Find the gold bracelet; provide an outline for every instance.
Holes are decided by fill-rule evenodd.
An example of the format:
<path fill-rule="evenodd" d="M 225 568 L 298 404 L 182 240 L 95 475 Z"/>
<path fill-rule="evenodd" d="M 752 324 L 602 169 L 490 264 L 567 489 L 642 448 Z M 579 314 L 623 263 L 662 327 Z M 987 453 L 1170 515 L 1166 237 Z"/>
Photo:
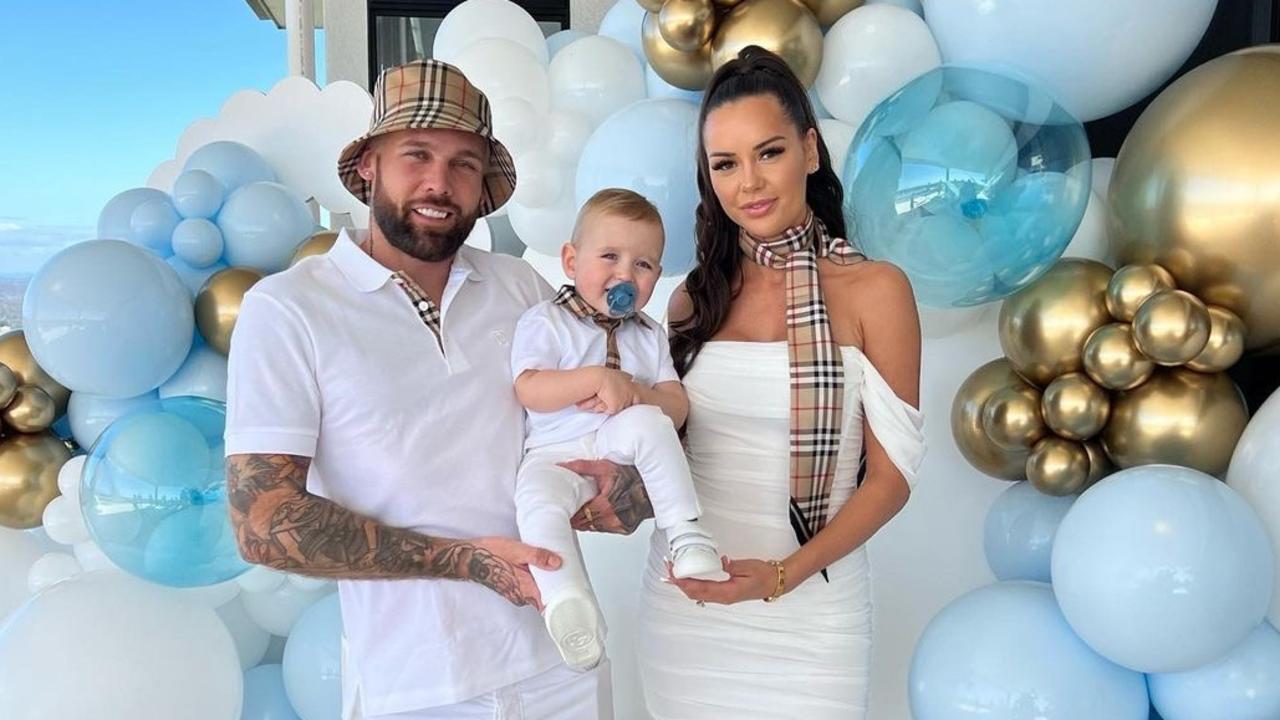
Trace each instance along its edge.
<path fill-rule="evenodd" d="M 776 569 L 777 575 L 776 585 L 770 596 L 763 598 L 763 602 L 770 603 L 775 601 L 786 591 L 786 578 L 784 565 L 781 561 L 771 560 L 767 562 Z"/>

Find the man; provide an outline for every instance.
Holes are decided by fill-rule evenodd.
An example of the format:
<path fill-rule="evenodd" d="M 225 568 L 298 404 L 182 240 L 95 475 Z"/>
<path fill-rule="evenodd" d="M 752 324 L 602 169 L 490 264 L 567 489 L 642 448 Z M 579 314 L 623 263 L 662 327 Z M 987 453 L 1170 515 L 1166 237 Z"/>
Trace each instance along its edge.
<path fill-rule="evenodd" d="M 231 513 L 242 555 L 249 561 L 281 570 L 338 579 L 346 643 L 344 690 L 345 717 L 410 719 L 447 718 L 590 719 L 612 717 L 608 665 L 581 675 L 565 668 L 539 617 L 540 600 L 528 568 L 558 568 L 559 557 L 516 541 L 514 486 L 525 426 L 512 387 L 508 346 L 519 315 L 552 292 L 528 265 L 517 259 L 463 247 L 477 217 L 499 208 L 515 190 L 512 157 L 492 133 L 488 100 L 454 67 L 436 61 L 419 61 L 384 71 L 375 86 L 373 127 L 341 153 L 338 170 L 346 187 L 372 207 L 368 233 L 342 233 L 330 252 L 260 281 L 245 297 L 230 352 L 226 446 Z M 635 474 L 600 463 L 577 463 L 573 468 L 597 480 L 603 493 L 578 520 L 580 526 L 630 532 L 649 511 Z"/>

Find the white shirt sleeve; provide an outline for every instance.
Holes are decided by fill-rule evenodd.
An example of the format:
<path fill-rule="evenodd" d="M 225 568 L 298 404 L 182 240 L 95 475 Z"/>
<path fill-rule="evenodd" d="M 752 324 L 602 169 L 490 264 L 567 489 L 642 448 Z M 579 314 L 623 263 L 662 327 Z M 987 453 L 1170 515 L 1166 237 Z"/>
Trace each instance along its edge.
<path fill-rule="evenodd" d="M 321 403 L 315 368 L 314 348 L 305 324 L 298 313 L 271 297 L 259 292 L 250 292 L 245 297 L 234 329 L 228 364 L 227 421 L 225 440 L 227 454 L 283 454 L 314 457 L 319 436 Z"/>
<path fill-rule="evenodd" d="M 530 369 L 543 370 L 555 370 L 562 369 L 563 357 L 559 340 L 551 323 L 543 311 L 547 305 L 539 304 L 524 313 L 517 323 L 512 342 L 512 377 L 517 378 L 525 371 Z"/>

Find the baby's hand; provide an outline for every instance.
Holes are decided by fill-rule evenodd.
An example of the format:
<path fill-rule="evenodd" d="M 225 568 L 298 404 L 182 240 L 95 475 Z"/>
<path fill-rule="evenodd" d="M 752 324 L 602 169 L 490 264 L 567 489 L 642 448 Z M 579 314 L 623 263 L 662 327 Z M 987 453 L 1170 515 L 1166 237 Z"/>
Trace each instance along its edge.
<path fill-rule="evenodd" d="M 636 388 L 631 375 L 622 371 L 605 368 L 603 372 L 601 383 L 597 391 L 598 406 L 603 406 L 602 412 L 611 415 L 615 414 L 635 403 L 637 398 Z"/>

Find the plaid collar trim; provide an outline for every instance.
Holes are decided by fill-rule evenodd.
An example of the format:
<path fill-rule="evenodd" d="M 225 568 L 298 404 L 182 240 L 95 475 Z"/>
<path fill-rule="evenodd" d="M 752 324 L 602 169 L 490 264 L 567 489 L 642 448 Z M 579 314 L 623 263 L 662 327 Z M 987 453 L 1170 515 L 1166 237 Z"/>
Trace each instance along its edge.
<path fill-rule="evenodd" d="M 598 325 L 615 323 L 619 325 L 628 320 L 632 320 L 647 329 L 651 326 L 643 314 L 638 311 L 621 318 L 615 318 L 595 310 L 577 291 L 573 285 L 567 284 L 561 287 L 553 299 L 553 303 L 567 308 L 578 319 Z"/>

